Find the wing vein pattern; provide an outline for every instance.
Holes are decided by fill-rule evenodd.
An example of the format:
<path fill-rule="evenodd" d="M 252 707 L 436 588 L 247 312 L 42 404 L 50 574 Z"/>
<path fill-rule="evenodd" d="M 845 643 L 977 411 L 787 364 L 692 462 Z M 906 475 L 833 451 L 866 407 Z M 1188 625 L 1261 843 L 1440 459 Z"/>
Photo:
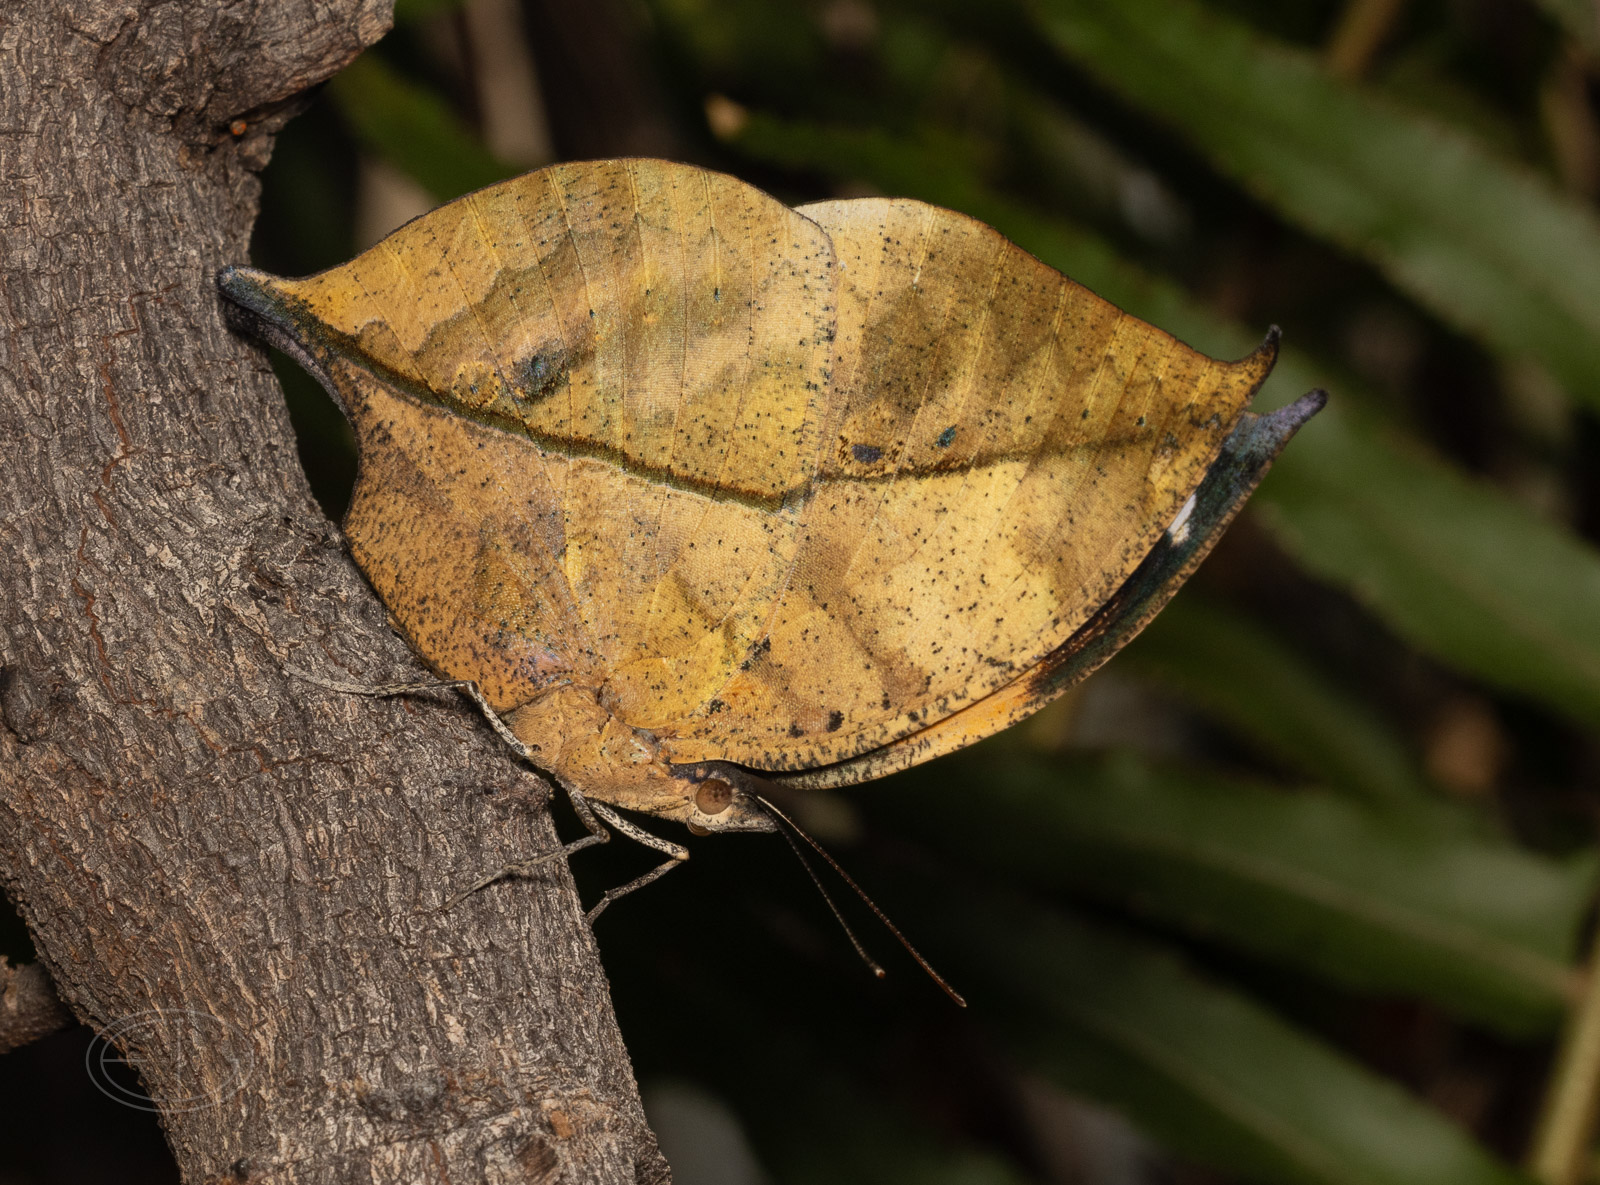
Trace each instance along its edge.
<path fill-rule="evenodd" d="M 356 427 L 362 470 L 346 528 L 355 555 L 405 632 L 441 673 L 477 680 L 496 709 L 524 711 L 528 729 L 563 727 L 534 709 L 578 689 L 676 763 L 718 759 L 776 772 L 845 768 L 868 753 L 914 751 L 919 735 L 960 714 L 944 738 L 1026 710 L 1024 675 L 1063 647 L 1135 571 L 1209 471 L 1271 363 L 1270 351 L 1219 364 L 1116 309 L 968 217 L 910 200 L 869 198 L 790 208 L 730 177 L 668 162 L 631 160 L 556 165 L 477 193 L 411 223 L 343 267 L 302 280 L 273 281 L 272 299 L 326 368 Z"/>

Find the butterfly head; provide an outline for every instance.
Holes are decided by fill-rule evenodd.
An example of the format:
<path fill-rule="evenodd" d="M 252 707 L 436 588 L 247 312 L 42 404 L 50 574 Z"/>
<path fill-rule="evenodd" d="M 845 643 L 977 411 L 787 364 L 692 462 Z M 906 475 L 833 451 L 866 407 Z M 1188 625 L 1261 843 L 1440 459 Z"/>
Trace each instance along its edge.
<path fill-rule="evenodd" d="M 770 832 L 777 829 L 777 825 L 758 797 L 757 779 L 738 767 L 716 762 L 674 768 L 675 775 L 686 783 L 686 809 L 681 819 L 693 833 L 702 835 L 720 832 Z"/>

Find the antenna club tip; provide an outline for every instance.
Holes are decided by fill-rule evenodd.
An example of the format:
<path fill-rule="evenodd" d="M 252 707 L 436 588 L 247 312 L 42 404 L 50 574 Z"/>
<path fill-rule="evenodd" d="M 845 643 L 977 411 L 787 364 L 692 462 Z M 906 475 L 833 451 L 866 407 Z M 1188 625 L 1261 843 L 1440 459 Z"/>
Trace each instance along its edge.
<path fill-rule="evenodd" d="M 886 978 L 886 973 L 883 968 L 874 966 L 871 970 L 874 976 L 879 979 Z"/>

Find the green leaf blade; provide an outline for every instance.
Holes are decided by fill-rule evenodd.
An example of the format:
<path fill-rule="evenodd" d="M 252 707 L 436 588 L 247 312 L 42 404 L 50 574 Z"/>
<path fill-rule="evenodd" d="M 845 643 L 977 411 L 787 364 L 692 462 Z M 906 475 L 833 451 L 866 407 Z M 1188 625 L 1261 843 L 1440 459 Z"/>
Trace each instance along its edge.
<path fill-rule="evenodd" d="M 371 52 L 357 59 L 329 84 L 329 89 L 362 146 L 417 181 L 435 198 L 443 202 L 512 176 L 523 170 L 496 159 L 472 130 L 465 126 L 436 93 L 403 77 Z"/>
<path fill-rule="evenodd" d="M 1159 615 L 1129 649 L 1122 662 L 1176 690 L 1283 763 L 1324 784 L 1343 788 L 1370 800 L 1407 810 L 1432 808 L 1436 803 L 1400 739 L 1364 703 L 1335 687 L 1268 632 L 1223 605 L 1208 602 L 1189 592 L 1179 597 Z"/>
<path fill-rule="evenodd" d="M 1567 864 L 1536 856 L 1504 841 L 1464 834 L 1456 829 L 1427 831 L 1394 814 L 1326 793 L 1289 794 L 1174 770 L 1152 769 L 1129 757 L 1059 763 L 1009 754 L 998 744 L 975 758 L 955 758 L 959 776 L 910 775 L 891 792 L 897 824 L 1040 888 L 1076 890 L 1363 992 L 1419 996 L 1515 1036 L 1550 1032 L 1560 1021 L 1577 983 L 1570 962 L 1593 887 L 1597 864 L 1588 856 Z M 1029 819 L 1025 832 L 1011 821 Z"/>
<path fill-rule="evenodd" d="M 1293 220 L 1370 260 L 1406 291 L 1449 322 L 1512 357 L 1542 362 L 1579 399 L 1600 402 L 1600 220 L 1517 164 L 1502 159 L 1467 135 L 1407 111 L 1369 89 L 1331 77 L 1311 55 L 1276 45 L 1244 26 L 1184 0 L 1041 0 L 1033 9 L 1041 28 L 1061 53 L 1144 109 L 1181 130 L 1219 169 Z"/>
<path fill-rule="evenodd" d="M 1414 644 L 1490 684 L 1539 699 L 1586 726 L 1600 725 L 1600 556 L 1560 528 L 1542 521 L 1488 485 L 1476 482 L 1387 431 L 1354 408 L 1331 408 L 1294 442 L 1260 492 L 1254 509 L 1307 570 L 1346 588 Z"/>
<path fill-rule="evenodd" d="M 1172 1150 L 1257 1180 L 1294 1185 L 1508 1185 L 1524 1180 L 1423 1104 L 1237 993 L 1191 972 L 1169 953 L 1152 944 L 1090 927 L 1006 897 L 947 897 L 940 907 L 951 957 L 987 1015 L 998 1018 L 1015 1056 L 1062 1086 L 1116 1106 Z"/>
<path fill-rule="evenodd" d="M 1537 5 L 1579 42 L 1591 51 L 1600 50 L 1600 12 L 1590 0 L 1535 0 Z"/>

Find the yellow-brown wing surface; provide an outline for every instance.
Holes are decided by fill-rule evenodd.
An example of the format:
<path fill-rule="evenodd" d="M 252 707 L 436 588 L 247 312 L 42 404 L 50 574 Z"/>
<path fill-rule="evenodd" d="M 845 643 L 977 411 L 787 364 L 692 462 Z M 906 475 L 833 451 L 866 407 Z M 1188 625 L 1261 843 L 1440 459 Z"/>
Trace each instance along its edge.
<path fill-rule="evenodd" d="M 688 720 L 668 725 L 667 751 L 675 762 L 720 758 L 770 770 L 798 770 L 843 761 L 914 734 L 1005 687 L 1063 644 L 1131 574 L 1196 489 L 1272 363 L 1269 350 L 1233 364 L 1214 361 L 1120 311 L 970 218 L 913 201 L 869 198 L 800 208 L 830 234 L 839 268 L 837 349 L 821 458 L 790 578 L 760 644 L 723 689 Z M 1015 714 L 983 713 L 999 728 Z"/>
<path fill-rule="evenodd" d="M 816 473 L 827 413 L 836 274 L 826 232 L 759 191 L 726 176 L 663 161 L 625 160 L 554 166 L 465 197 L 410 223 L 345 266 L 296 282 L 237 270 L 223 283 L 230 295 L 285 330 L 345 401 L 358 435 L 362 465 L 346 530 L 357 558 L 403 627 L 438 670 L 481 682 L 492 704 L 506 710 L 562 683 L 599 688 L 609 709 L 638 728 L 684 719 L 725 685 L 760 638 L 799 551 L 802 504 Z"/>
<path fill-rule="evenodd" d="M 841 762 L 775 776 L 788 786 L 817 788 L 850 785 L 880 777 L 972 744 L 1025 718 L 1090 675 L 1129 642 L 1171 598 L 1210 551 L 1295 432 L 1325 405 L 1326 393 L 1315 389 L 1291 404 L 1264 416 L 1246 412 L 1194 495 L 1128 580 L 1073 635 L 1010 683 L 905 737 Z M 1275 331 L 1263 346 L 1264 353 L 1275 348 Z"/>

